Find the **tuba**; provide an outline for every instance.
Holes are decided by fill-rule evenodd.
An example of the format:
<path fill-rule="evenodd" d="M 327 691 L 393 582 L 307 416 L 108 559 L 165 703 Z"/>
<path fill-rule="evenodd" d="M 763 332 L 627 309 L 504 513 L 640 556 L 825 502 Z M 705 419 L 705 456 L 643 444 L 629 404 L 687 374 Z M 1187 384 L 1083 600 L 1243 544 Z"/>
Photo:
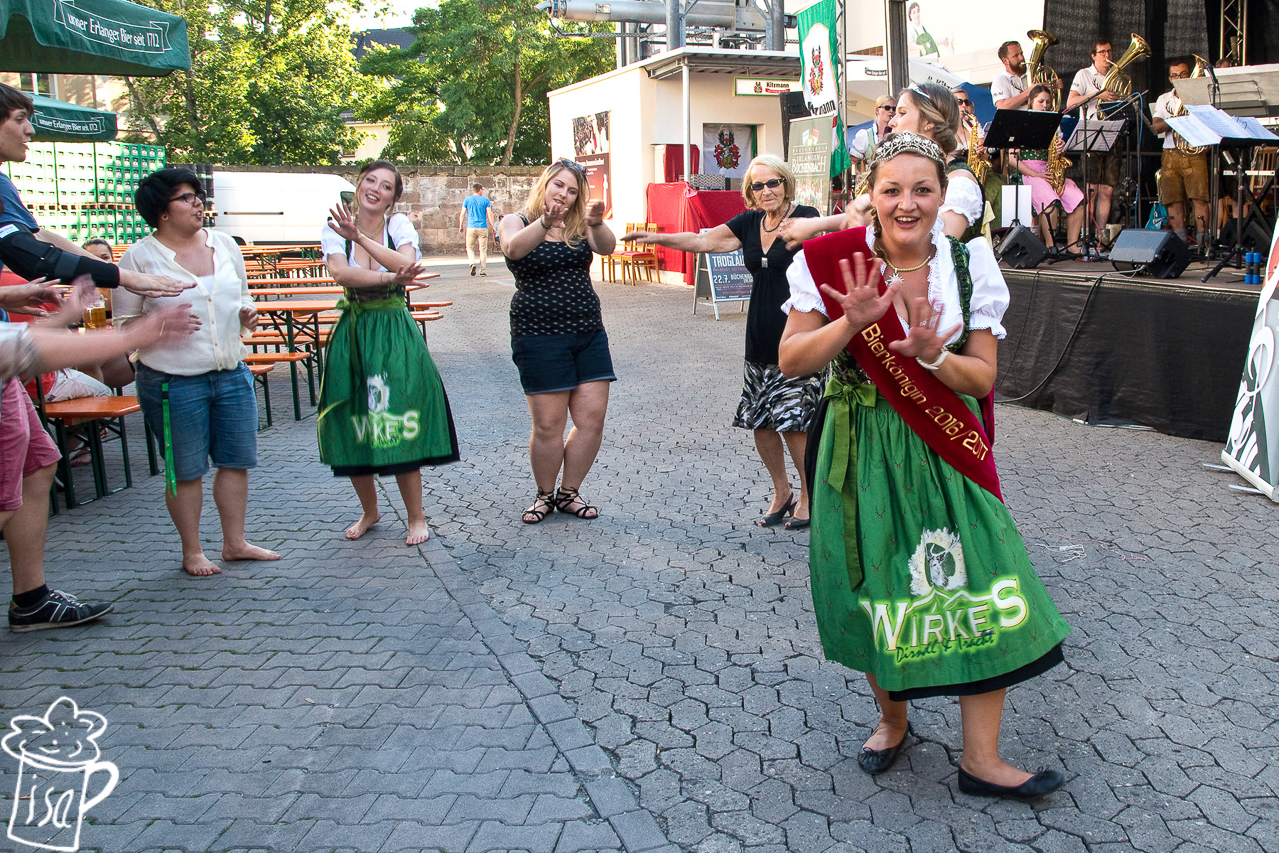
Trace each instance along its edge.
<path fill-rule="evenodd" d="M 1150 56 L 1152 52 L 1150 46 L 1140 35 L 1132 33 L 1129 47 L 1119 59 L 1113 62 L 1105 77 L 1101 88 L 1124 98 L 1131 94 L 1132 88 L 1132 79 L 1122 70 L 1137 58 Z"/>
<path fill-rule="evenodd" d="M 1196 156 L 1206 151 L 1206 146 L 1190 146 L 1183 137 L 1174 131 L 1176 149 L 1189 156 Z M 1208 61 L 1198 55 L 1194 55 L 1194 66 L 1189 77 L 1194 78 L 1204 77 L 1207 72 Z M 1188 112 L 1180 98 L 1174 95 L 1173 102 L 1176 108 L 1170 111 L 1174 117 L 1187 115 Z"/>
<path fill-rule="evenodd" d="M 1027 90 L 1039 85 L 1045 86 L 1053 95 L 1053 110 L 1060 112 L 1062 94 L 1059 85 L 1059 77 L 1053 68 L 1043 64 L 1043 57 L 1048 47 L 1055 45 L 1058 40 L 1053 34 L 1043 30 L 1032 30 L 1027 32 L 1027 36 L 1033 44 L 1031 54 L 1027 61 Z"/>

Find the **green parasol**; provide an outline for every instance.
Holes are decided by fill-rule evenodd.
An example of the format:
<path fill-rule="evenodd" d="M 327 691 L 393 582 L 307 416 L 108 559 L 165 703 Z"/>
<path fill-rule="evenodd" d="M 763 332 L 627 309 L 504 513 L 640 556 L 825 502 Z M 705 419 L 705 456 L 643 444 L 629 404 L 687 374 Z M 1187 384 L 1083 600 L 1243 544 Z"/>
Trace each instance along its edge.
<path fill-rule="evenodd" d="M 97 74 L 127 76 L 164 76 L 174 70 L 190 68 L 190 58 L 185 19 L 121 0 L 0 0 L 0 71 L 36 72 L 66 74 Z"/>
<path fill-rule="evenodd" d="M 35 133 L 33 139 L 39 142 L 101 142 L 115 139 L 117 132 L 117 117 L 115 113 L 93 109 L 37 95 L 31 95 L 34 105 L 34 111 L 31 120 Z"/>

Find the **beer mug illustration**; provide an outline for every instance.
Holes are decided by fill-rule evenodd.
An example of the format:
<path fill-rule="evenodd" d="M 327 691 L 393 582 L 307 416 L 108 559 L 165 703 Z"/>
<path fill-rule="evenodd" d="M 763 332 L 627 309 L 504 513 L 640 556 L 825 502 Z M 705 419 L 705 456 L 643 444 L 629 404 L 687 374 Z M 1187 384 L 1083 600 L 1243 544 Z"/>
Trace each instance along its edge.
<path fill-rule="evenodd" d="M 63 696 L 50 705 L 43 717 L 23 715 L 14 717 L 10 722 L 11 730 L 0 743 L 4 751 L 20 762 L 13 807 L 8 826 L 8 839 L 34 847 L 58 851 L 77 851 L 83 815 L 112 792 L 119 779 L 118 769 L 112 762 L 100 761 L 96 740 L 106 728 L 107 718 L 93 712 L 79 710 L 74 701 Z M 90 781 L 96 774 L 107 774 L 106 784 L 93 796 L 89 797 Z"/>

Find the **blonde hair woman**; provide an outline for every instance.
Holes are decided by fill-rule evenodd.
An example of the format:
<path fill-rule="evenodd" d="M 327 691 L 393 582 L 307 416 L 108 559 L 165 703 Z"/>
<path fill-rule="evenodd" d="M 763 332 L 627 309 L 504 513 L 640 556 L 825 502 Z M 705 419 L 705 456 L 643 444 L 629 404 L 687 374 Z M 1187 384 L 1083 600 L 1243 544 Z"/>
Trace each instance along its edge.
<path fill-rule="evenodd" d="M 766 154 L 752 159 L 743 179 L 742 191 L 748 211 L 705 233 L 663 234 L 633 231 L 622 238 L 690 252 L 721 253 L 743 250 L 744 263 L 754 278 L 747 321 L 743 390 L 733 425 L 753 431 L 755 445 L 772 482 L 773 494 L 769 508 L 756 523 L 767 528 L 782 523 L 789 514 L 788 529 L 806 528 L 809 522 L 808 485 L 803 468 L 807 431 L 820 398 L 820 375 L 816 373 L 787 380 L 778 369 L 778 345 L 786 319 L 780 308 L 790 294 L 785 276 L 794 254 L 779 237 L 779 227 L 789 219 L 819 216 L 815 208 L 795 204 L 795 178 L 789 167 L 777 156 Z M 783 447 L 788 448 L 801 485 L 798 498 L 790 486 Z"/>
<path fill-rule="evenodd" d="M 615 378 L 598 298 L 589 279 L 593 253 L 612 254 L 616 236 L 603 224 L 604 202 L 589 199 L 590 189 L 581 165 L 562 158 L 547 168 L 531 191 L 523 211 L 503 217 L 499 225 L 501 247 L 517 287 L 510 306 L 512 353 L 531 414 L 530 460 L 537 488 L 537 499 L 521 516 L 525 524 L 540 523 L 553 509 L 585 519 L 598 518 L 598 509 L 582 500 L 578 491 L 600 448 L 610 384 Z M 574 423 L 566 438 L 564 433 L 570 414 Z"/>

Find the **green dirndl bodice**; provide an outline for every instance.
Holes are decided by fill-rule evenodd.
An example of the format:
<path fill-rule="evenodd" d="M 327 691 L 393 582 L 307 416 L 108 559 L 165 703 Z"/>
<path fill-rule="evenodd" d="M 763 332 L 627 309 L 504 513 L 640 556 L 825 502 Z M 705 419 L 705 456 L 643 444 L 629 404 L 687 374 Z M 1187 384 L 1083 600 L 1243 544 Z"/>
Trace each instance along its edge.
<path fill-rule="evenodd" d="M 811 512 L 810 573 L 816 620 L 826 658 L 874 675 L 885 690 L 966 693 L 962 685 L 994 680 L 1022 669 L 1032 671 L 1040 659 L 1059 661 L 1057 647 L 1069 631 L 1030 562 L 1027 551 L 1008 510 L 998 498 L 958 473 L 912 431 L 845 352 L 839 353 L 825 393 L 826 411 L 818 448 Z M 966 265 L 958 265 L 965 324 L 967 328 L 971 283 L 965 288 Z M 977 413 L 976 400 L 960 394 L 960 399 Z"/>
<path fill-rule="evenodd" d="M 408 311 L 402 293 L 370 302 L 343 301 L 343 312 L 330 334 L 320 392 L 317 425 L 321 461 L 340 474 L 401 473 L 422 465 L 444 464 L 459 459 L 458 444 L 447 397 L 440 377 L 423 338 Z"/>

